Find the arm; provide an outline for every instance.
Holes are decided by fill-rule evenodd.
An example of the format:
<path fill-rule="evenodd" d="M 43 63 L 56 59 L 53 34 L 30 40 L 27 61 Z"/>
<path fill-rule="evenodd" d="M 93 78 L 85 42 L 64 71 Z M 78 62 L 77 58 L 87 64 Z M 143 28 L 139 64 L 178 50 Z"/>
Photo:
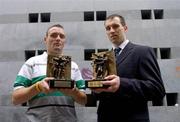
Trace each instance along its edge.
<path fill-rule="evenodd" d="M 87 98 L 85 92 L 81 91 L 76 88 L 74 88 L 74 90 L 72 91 L 74 91 L 71 95 L 76 102 L 80 104 L 85 105 L 87 102 Z"/>
<path fill-rule="evenodd" d="M 24 87 L 14 90 L 12 94 L 12 101 L 14 105 L 22 104 L 22 103 L 26 102 L 32 98 L 34 96 L 40 92 L 38 91 L 37 90 L 35 86 L 35 84 L 27 88 Z"/>
<path fill-rule="evenodd" d="M 84 105 L 87 103 L 87 97 L 85 91 L 84 92 L 85 86 L 85 82 L 82 77 L 81 74 L 81 73 L 78 66 L 75 62 L 72 62 L 71 78 L 75 81 L 75 88 L 74 88 L 67 93 L 67 95 L 71 96 L 77 103 Z M 68 90 L 69 89 L 65 89 L 63 90 Z M 61 89 L 62 92 L 63 89 Z"/>
<path fill-rule="evenodd" d="M 124 62 L 119 66 L 120 72 L 119 77 L 115 75 L 110 76 L 106 77 L 108 81 L 103 82 L 104 85 L 109 85 L 111 86 L 106 89 L 98 89 L 92 90 L 97 93 L 106 92 L 110 92 L 114 94 L 111 96 L 116 96 L 122 99 L 130 99 L 147 101 L 148 100 L 162 100 L 165 94 L 165 90 L 164 87 L 159 68 L 156 58 L 152 49 L 150 48 L 139 48 L 141 49 L 137 51 L 138 55 L 132 53 L 129 57 L 130 59 L 125 62 Z"/>
<path fill-rule="evenodd" d="M 145 100 L 145 101 L 157 99 L 155 100 L 162 100 L 165 94 L 165 91 L 163 83 L 161 76 L 159 67 L 154 53 L 152 48 L 141 48 L 137 51 L 139 55 L 138 58 L 137 56 L 138 60 L 135 59 L 137 64 L 137 68 L 135 74 L 134 72 L 133 76 L 127 76 L 130 74 L 123 75 L 125 76 L 120 77 L 120 86 L 116 93 L 120 96 L 122 97 L 126 97 L 138 100 Z"/>
<path fill-rule="evenodd" d="M 21 104 L 28 101 L 29 100 L 33 97 L 41 92 L 41 93 L 45 93 L 46 94 L 53 91 L 53 90 L 50 89 L 48 83 L 47 83 L 48 81 L 54 79 L 50 77 L 48 77 L 44 79 L 43 80 L 38 82 L 34 84 L 29 87 L 23 87 L 23 86 L 20 88 L 13 91 L 12 96 L 12 100 L 13 104 L 18 105 L 16 104 Z"/>

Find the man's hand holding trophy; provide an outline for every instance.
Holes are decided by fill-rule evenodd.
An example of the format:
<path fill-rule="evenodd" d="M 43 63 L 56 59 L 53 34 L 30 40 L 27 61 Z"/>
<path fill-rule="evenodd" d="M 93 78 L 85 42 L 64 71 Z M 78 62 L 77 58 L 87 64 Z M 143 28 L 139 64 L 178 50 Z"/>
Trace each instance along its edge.
<path fill-rule="evenodd" d="M 101 52 L 92 54 L 92 62 L 93 74 L 93 78 L 90 80 L 86 80 L 86 87 L 89 88 L 104 88 L 109 86 L 107 86 L 102 84 L 101 81 L 106 81 L 105 77 L 109 75 L 114 74 L 116 75 L 117 73 L 116 69 L 116 65 L 114 53 L 113 51 L 104 51 L 106 52 Z"/>
<path fill-rule="evenodd" d="M 50 80 L 49 82 L 50 88 L 74 88 L 74 82 L 75 81 L 71 80 L 71 57 L 69 56 L 59 55 L 61 56 L 48 55 L 47 68 L 47 75 L 48 77 L 52 77 L 56 78 L 54 80 Z"/>

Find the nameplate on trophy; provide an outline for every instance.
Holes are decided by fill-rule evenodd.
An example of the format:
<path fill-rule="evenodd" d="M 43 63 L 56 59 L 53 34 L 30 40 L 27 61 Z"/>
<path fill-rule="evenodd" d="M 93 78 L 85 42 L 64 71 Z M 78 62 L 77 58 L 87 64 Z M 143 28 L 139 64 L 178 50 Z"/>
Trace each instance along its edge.
<path fill-rule="evenodd" d="M 74 86 L 74 82 L 75 81 L 71 80 L 71 58 L 70 56 L 60 55 L 56 56 L 58 55 L 48 55 L 47 64 L 47 77 L 53 77 L 54 79 L 55 80 L 50 80 L 49 83 L 50 88 L 73 88 Z"/>
<path fill-rule="evenodd" d="M 91 80 L 86 80 L 86 87 L 89 88 L 107 88 L 108 86 L 103 85 L 101 81 L 106 81 L 105 77 L 109 75 L 114 74 L 116 75 L 117 73 L 116 69 L 116 65 L 115 56 L 113 51 L 103 51 L 105 52 L 93 53 L 91 59 L 92 57 L 92 61 L 93 75 L 93 79 Z"/>

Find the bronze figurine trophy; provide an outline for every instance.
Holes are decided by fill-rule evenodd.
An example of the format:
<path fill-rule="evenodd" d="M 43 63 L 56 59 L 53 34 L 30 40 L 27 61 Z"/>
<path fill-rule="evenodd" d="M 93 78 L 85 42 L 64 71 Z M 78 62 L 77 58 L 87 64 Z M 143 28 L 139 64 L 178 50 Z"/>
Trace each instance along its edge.
<path fill-rule="evenodd" d="M 93 75 L 93 79 L 91 80 L 86 80 L 86 87 L 89 88 L 104 88 L 109 86 L 105 86 L 99 81 L 105 81 L 105 79 L 104 78 L 109 75 L 113 74 L 117 74 L 116 67 L 115 56 L 113 51 L 105 51 L 103 52 L 97 53 L 93 53 L 92 56 L 92 61 Z"/>
<path fill-rule="evenodd" d="M 59 55 L 61 56 L 48 55 L 47 66 L 47 77 L 52 77 L 56 78 L 54 80 L 50 80 L 49 83 L 50 88 L 73 88 L 74 86 L 74 82 L 75 81 L 71 80 L 71 57 L 69 56 Z"/>

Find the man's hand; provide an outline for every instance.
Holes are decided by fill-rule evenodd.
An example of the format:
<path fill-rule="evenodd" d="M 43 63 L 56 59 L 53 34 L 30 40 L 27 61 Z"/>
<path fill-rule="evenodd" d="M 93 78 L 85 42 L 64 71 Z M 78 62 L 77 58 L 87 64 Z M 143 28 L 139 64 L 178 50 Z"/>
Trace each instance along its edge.
<path fill-rule="evenodd" d="M 41 81 L 37 82 L 40 90 L 42 93 L 46 93 L 46 94 L 54 91 L 54 89 L 50 89 L 50 88 L 48 83 L 49 81 L 55 79 L 52 77 L 47 77 L 45 78 Z"/>
<path fill-rule="evenodd" d="M 120 80 L 119 76 L 114 75 L 110 75 L 106 77 L 105 76 L 106 81 L 99 81 L 102 82 L 103 85 L 108 86 L 107 88 L 92 88 L 91 90 L 95 92 L 95 93 L 108 92 L 115 92 L 119 89 L 120 85 Z"/>

